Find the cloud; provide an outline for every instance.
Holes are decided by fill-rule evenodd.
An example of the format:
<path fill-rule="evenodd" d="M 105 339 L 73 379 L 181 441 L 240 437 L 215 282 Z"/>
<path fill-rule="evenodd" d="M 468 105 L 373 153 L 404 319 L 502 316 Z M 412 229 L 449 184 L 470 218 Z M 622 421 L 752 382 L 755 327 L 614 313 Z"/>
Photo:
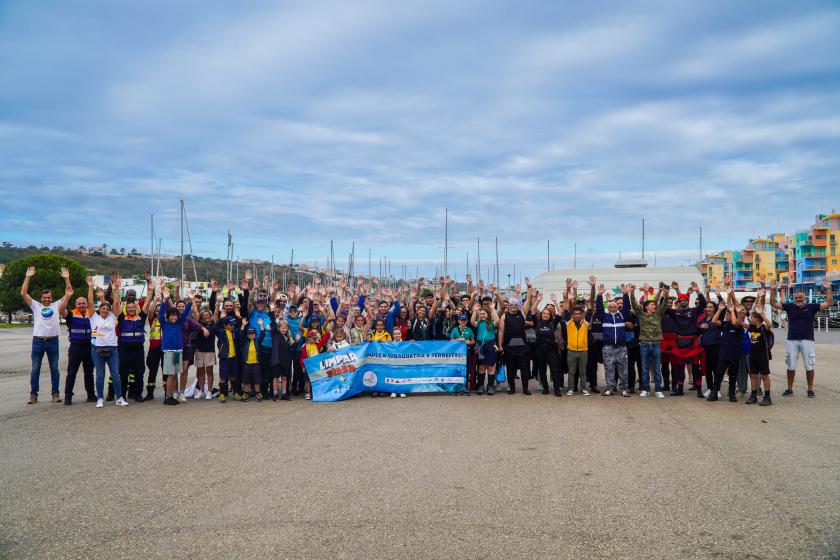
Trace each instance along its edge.
<path fill-rule="evenodd" d="M 837 62 L 839 10 L 817 2 L 770 8 L 763 4 L 630 3 L 612 6 L 529 3 L 519 6 L 437 2 L 414 5 L 373 1 L 358 3 L 253 3 L 235 9 L 210 3 L 141 4 L 120 12 L 66 4 L 47 9 L 29 2 L 8 6 L 0 25 L 0 231 L 4 237 L 76 245 L 75 237 L 96 237 L 110 244 L 147 247 L 147 215 L 154 212 L 171 251 L 177 236 L 177 199 L 186 200 L 194 246 L 209 254 L 224 255 L 224 234 L 231 228 L 243 258 L 295 253 L 302 259 L 324 259 L 332 238 L 343 255 L 352 244 L 398 263 L 428 266 L 442 260 L 444 207 L 449 209 L 452 252 L 460 263 L 481 239 L 502 238 L 503 262 L 539 269 L 546 239 L 551 239 L 558 259 L 570 256 L 573 245 L 605 262 L 639 248 L 640 220 L 647 219 L 649 247 L 675 263 L 692 254 L 697 228 L 702 225 L 711 243 L 743 244 L 754 228 L 803 227 L 814 215 L 819 195 L 836 192 L 840 130 Z M 45 202 L 53 209 L 85 207 L 95 219 L 82 235 L 61 211 L 43 212 Z"/>

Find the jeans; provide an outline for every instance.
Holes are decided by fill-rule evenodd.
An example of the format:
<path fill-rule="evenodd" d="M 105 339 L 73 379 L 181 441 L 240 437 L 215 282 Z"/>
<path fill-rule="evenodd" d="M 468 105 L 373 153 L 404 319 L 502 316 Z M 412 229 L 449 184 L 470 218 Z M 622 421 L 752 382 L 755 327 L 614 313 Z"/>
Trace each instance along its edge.
<path fill-rule="evenodd" d="M 112 351 L 111 355 L 106 358 L 100 356 L 97 351 L 97 346 L 92 346 L 91 354 L 94 364 L 96 372 L 95 384 L 97 396 L 100 399 L 104 398 L 105 365 L 107 363 L 111 378 L 115 396 L 122 397 L 122 390 L 119 372 L 119 353 L 117 347 L 109 347 Z"/>
<path fill-rule="evenodd" d="M 32 341 L 31 358 L 32 364 L 30 382 L 31 390 L 31 394 L 37 396 L 39 391 L 41 366 L 44 354 L 46 353 L 49 365 L 51 378 L 51 389 L 53 394 L 59 393 L 59 389 L 60 375 L 58 366 L 59 358 L 59 343 L 57 337 L 49 340 L 33 337 Z"/>
<path fill-rule="evenodd" d="M 662 391 L 661 356 L 661 345 L 659 341 L 654 342 L 640 341 L 639 346 L 642 364 L 641 381 L 641 390 L 646 391 L 650 391 L 650 376 L 651 370 L 654 374 L 655 391 Z"/>

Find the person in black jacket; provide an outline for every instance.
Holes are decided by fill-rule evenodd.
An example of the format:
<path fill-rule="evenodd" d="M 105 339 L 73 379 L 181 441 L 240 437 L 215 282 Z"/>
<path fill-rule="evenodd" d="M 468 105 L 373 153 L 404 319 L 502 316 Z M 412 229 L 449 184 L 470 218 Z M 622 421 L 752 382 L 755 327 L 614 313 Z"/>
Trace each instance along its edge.
<path fill-rule="evenodd" d="M 520 308 L 520 300 L 516 297 L 511 297 L 508 302 L 508 308 L 500 319 L 500 325 L 498 337 L 499 346 L 503 351 L 506 368 L 506 372 L 509 389 L 508 394 L 515 394 L 515 382 L 517 371 L 521 372 L 521 377 L 523 389 L 523 395 L 530 395 L 531 393 L 528 388 L 528 382 L 530 375 L 530 350 L 526 342 L 525 329 L 533 326 L 533 322 L 527 321 Z"/>
<path fill-rule="evenodd" d="M 291 336 L 288 323 L 283 319 L 278 322 L 273 311 L 269 313 L 271 322 L 270 327 L 272 338 L 271 364 L 273 375 L 273 400 L 291 400 L 287 389 L 290 382 L 293 362 L 293 348 L 296 343 Z M 298 342 L 302 336 L 298 332 Z"/>
<path fill-rule="evenodd" d="M 225 403 L 227 398 L 229 382 L 235 386 L 238 375 L 239 368 L 238 364 L 241 344 L 241 332 L 238 319 L 232 315 L 227 315 L 226 311 L 222 311 L 222 315 L 216 323 L 216 337 L 218 349 L 219 365 L 219 403 Z"/>

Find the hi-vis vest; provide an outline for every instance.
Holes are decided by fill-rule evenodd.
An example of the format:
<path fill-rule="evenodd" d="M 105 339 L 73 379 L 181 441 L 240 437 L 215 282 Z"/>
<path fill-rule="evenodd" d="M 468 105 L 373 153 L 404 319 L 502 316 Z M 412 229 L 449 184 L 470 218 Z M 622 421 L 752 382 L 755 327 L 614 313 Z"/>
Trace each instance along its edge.
<path fill-rule="evenodd" d="M 139 314 L 132 317 L 125 315 L 121 316 L 119 324 L 120 329 L 119 336 L 119 342 L 122 344 L 143 344 L 145 337 L 145 320 Z"/>
<path fill-rule="evenodd" d="M 567 344 L 567 349 L 573 351 L 588 351 L 588 327 L 585 321 L 582 320 L 579 328 L 572 319 L 566 323 L 567 334 L 566 338 Z"/>
<path fill-rule="evenodd" d="M 68 326 L 69 330 L 69 339 L 71 343 L 90 343 L 92 337 L 91 333 L 92 331 L 89 317 L 91 315 L 82 315 L 79 311 L 74 309 L 70 317 Z"/>
<path fill-rule="evenodd" d="M 161 325 L 159 321 L 156 317 L 150 325 L 149 337 L 150 341 L 155 340 L 161 340 L 162 334 Z"/>

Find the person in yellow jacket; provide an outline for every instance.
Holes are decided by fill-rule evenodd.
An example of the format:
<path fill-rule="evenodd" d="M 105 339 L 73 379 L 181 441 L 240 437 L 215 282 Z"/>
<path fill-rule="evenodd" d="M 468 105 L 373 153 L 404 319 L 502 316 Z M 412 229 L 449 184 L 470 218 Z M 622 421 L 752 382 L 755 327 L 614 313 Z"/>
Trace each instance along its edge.
<path fill-rule="evenodd" d="M 566 322 L 565 339 L 567 350 L 568 376 L 567 395 L 572 396 L 579 381 L 580 393 L 586 396 L 590 394 L 586 387 L 586 370 L 588 355 L 588 347 L 589 323 L 585 320 L 583 309 L 577 305 L 572 311 L 570 319 Z"/>

